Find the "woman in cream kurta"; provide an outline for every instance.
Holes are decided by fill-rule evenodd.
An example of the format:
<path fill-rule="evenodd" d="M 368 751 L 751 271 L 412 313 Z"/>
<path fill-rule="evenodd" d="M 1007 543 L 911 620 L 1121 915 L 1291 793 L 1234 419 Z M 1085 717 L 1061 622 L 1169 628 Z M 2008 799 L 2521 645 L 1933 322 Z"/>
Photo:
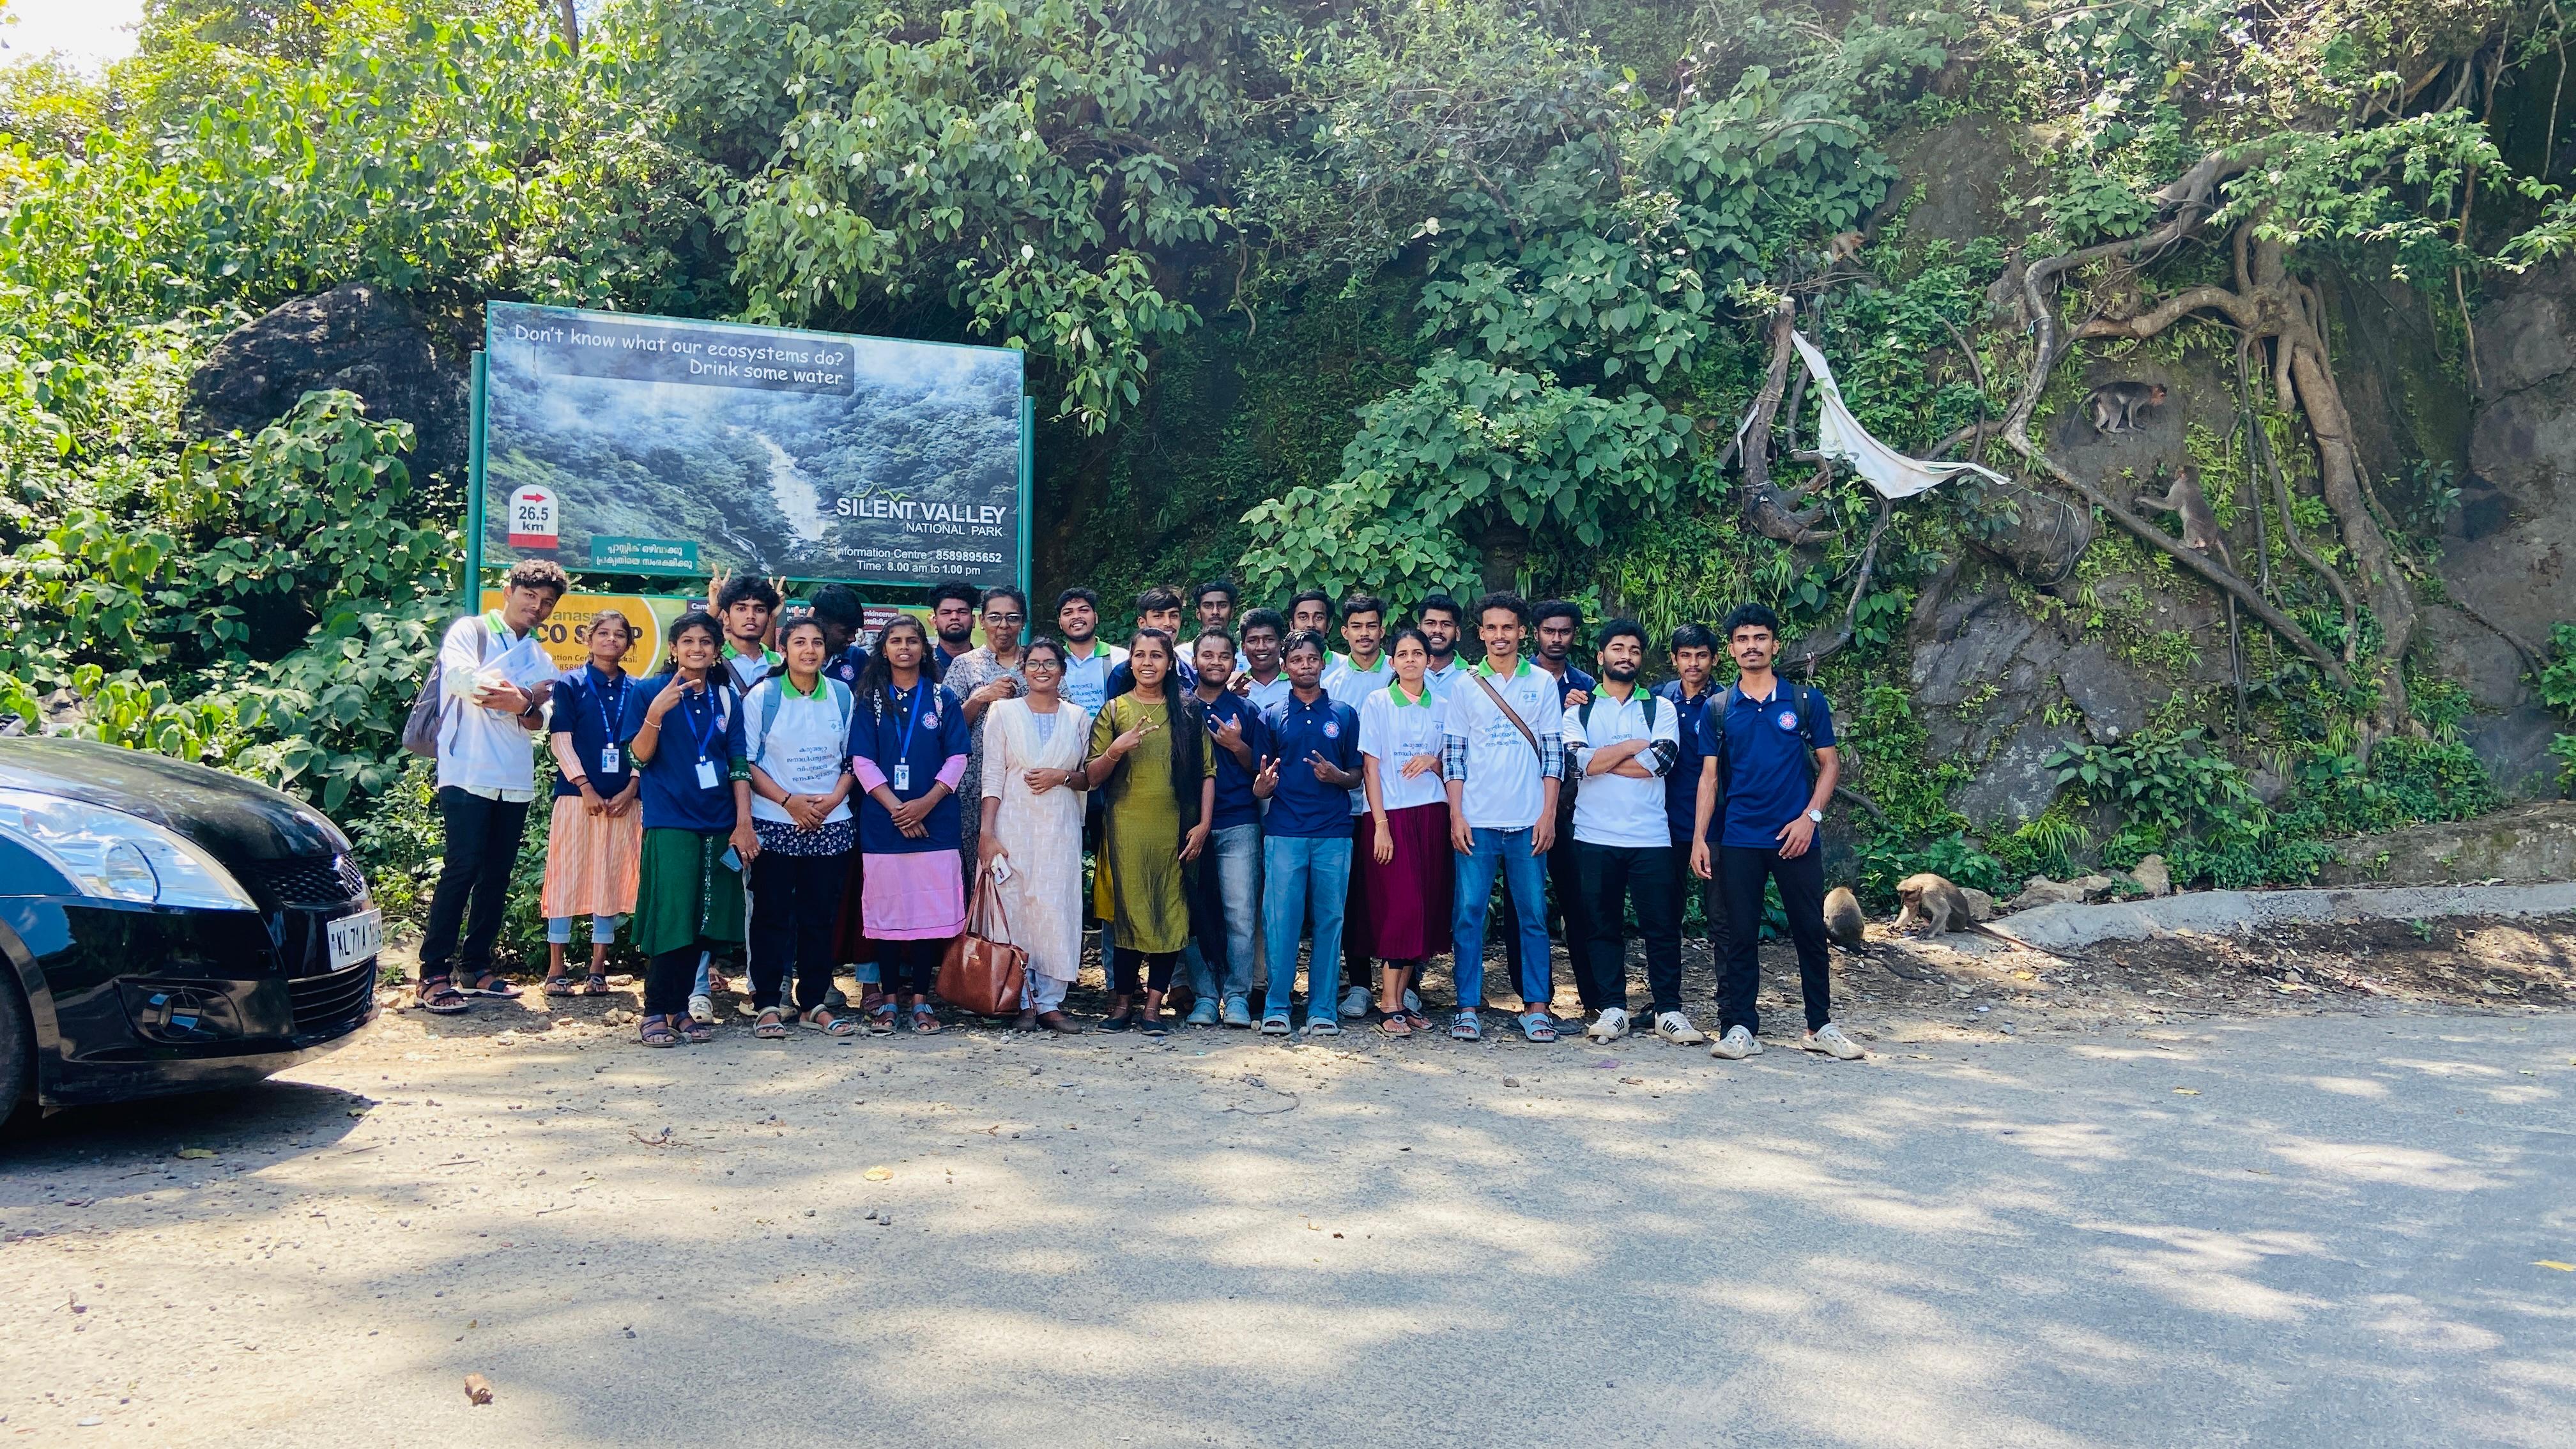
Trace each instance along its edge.
<path fill-rule="evenodd" d="M 984 862 L 1006 854 L 1012 878 L 994 887 L 1013 942 L 1030 953 L 1019 1029 L 1079 1032 L 1060 1007 L 1080 965 L 1083 919 L 1081 883 L 1084 801 L 1082 769 L 1092 722 L 1088 713 L 1059 694 L 1065 657 L 1051 639 L 1032 642 L 1023 661 L 1028 696 L 994 702 L 984 719 L 983 822 L 980 850 Z"/>

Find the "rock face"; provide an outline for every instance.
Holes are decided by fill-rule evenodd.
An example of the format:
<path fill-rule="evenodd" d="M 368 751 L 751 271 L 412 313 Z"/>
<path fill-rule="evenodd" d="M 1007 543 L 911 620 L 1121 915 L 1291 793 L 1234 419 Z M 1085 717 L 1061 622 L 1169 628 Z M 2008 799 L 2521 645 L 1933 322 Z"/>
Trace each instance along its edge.
<path fill-rule="evenodd" d="M 443 360 L 418 316 L 396 296 L 368 284 L 353 283 L 283 304 L 232 332 L 216 345 L 190 381 L 190 420 L 199 433 L 256 432 L 290 411 L 307 390 L 342 388 L 363 398 L 371 417 L 409 421 L 417 434 L 415 452 L 406 460 L 416 476 L 442 475 L 459 487 L 465 480 L 470 442 L 470 390 L 467 370 Z"/>
<path fill-rule="evenodd" d="M 2569 573 L 2576 560 L 2576 265 L 2562 260 L 2515 279 L 2478 319 L 2481 389 L 2469 445 L 2470 472 L 2461 485 L 2460 508 L 2448 519 L 2441 570 L 2447 594 L 2475 612 L 2429 609 L 2425 626 L 2435 669 L 2466 687 L 2484 713 L 2465 727 L 2469 740 L 2507 793 L 2538 794 L 2550 789 L 2557 770 L 2544 751 L 2558 727 L 2534 698 L 2525 677 L 2531 665 L 2503 630 L 2527 649 L 2545 649 L 2552 623 L 2576 618 Z"/>
<path fill-rule="evenodd" d="M 2114 657 L 2096 641 L 2083 641 L 2062 621 L 2035 617 L 2017 602 L 2001 572 L 1971 565 L 1937 581 L 1919 598 L 1911 630 L 1910 682 L 1927 731 L 1930 758 L 1962 761 L 1974 772 L 1953 803 L 1979 826 L 2024 820 L 2045 810 L 2057 791 L 2054 775 L 2043 763 L 2061 744 L 2087 739 L 2108 743 L 2146 725 L 2153 705 L 2173 687 Z M 2158 628 L 2191 630 L 2202 642 L 2203 672 L 2226 678 L 2223 616 L 2186 596 L 2156 595 L 2140 600 L 2141 612 Z M 2107 579 L 2099 589 L 2107 598 L 2125 586 Z"/>
<path fill-rule="evenodd" d="M 2522 805 L 2464 822 L 2431 824 L 2338 842 L 2338 859 L 2319 873 L 2320 886 L 2416 886 L 2493 881 L 2516 883 L 2576 879 L 2576 802 L 2554 801 Z"/>

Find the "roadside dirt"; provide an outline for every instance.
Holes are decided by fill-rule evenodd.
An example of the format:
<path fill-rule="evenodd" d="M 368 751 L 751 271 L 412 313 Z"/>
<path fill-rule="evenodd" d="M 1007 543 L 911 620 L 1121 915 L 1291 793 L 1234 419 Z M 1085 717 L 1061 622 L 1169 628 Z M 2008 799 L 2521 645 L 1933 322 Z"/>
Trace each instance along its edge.
<path fill-rule="evenodd" d="M 1863 951 L 1834 950 L 1836 1016 L 1865 1041 L 2013 1035 L 2029 1031 L 2090 1031 L 2176 1016 L 2253 1015 L 2368 1009 L 2397 1004 L 2506 1009 L 2576 1007 L 2576 917 L 2526 919 L 2464 918 L 2418 923 L 2392 921 L 2288 927 L 2246 936 L 2179 935 L 2139 942 L 2107 943 L 2064 958 L 1972 932 L 1931 939 L 1896 936 L 1873 923 Z M 598 1029 L 605 1011 L 641 1005 L 634 979 L 620 975 L 609 998 L 545 999 L 531 983 L 522 1002 L 443 1021 L 411 1011 L 409 991 L 382 992 L 389 1016 L 413 1021 L 433 1040 L 572 1028 Z M 1799 1003 L 1795 954 L 1785 942 L 1765 942 L 1760 1006 L 1769 1035 L 1795 1032 Z M 1685 941 L 1683 954 L 1685 1006 L 1704 1030 L 1714 1030 L 1713 969 L 1705 941 Z M 1068 997 L 1068 1009 L 1088 1025 L 1105 1013 L 1110 1002 L 1096 960 Z M 1450 1045 L 1440 1036 L 1398 1044 L 1355 1021 L 1340 1044 L 1345 1049 L 1436 1049 Z M 1630 999 L 1643 1029 L 1649 997 L 1641 948 L 1630 944 Z M 1580 1012 L 1571 972 L 1559 951 L 1555 1010 L 1570 1021 Z M 1451 1006 L 1447 962 L 1434 959 L 1426 996 L 1435 1016 Z M 736 1028 L 748 1024 L 747 984 L 738 981 L 724 1004 Z M 1488 1017 L 1488 1038 L 1517 1039 L 1506 1018 Z M 1176 1025 L 1173 1039 L 1242 1034 Z M 951 1028 L 978 1035 L 1003 1028 L 966 1017 Z M 1488 964 L 1488 983 L 1504 981 L 1499 951 Z"/>

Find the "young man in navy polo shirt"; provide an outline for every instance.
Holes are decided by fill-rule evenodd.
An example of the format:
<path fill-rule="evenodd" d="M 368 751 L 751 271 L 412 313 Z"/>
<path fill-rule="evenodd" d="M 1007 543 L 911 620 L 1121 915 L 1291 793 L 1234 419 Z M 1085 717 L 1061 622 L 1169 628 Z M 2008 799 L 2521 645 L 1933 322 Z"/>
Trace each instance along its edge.
<path fill-rule="evenodd" d="M 1255 942 L 1259 927 L 1262 836 L 1260 808 L 1252 789 L 1268 744 L 1260 709 L 1230 688 L 1237 643 L 1220 628 L 1201 632 L 1193 646 L 1198 681 L 1195 689 L 1216 756 L 1215 809 L 1209 841 L 1200 859 L 1191 904 L 1197 959 L 1192 968 L 1192 987 L 1199 997 L 1187 1021 L 1197 1026 L 1222 1021 L 1226 1026 L 1250 1028 L 1249 1000 L 1258 953 Z"/>
<path fill-rule="evenodd" d="M 1269 738 L 1269 755 L 1254 785 L 1255 794 L 1273 801 L 1263 822 L 1263 900 L 1267 977 L 1262 1033 L 1283 1036 L 1291 1030 L 1291 1002 L 1301 930 L 1312 920 L 1306 1033 L 1311 1036 L 1339 1035 L 1336 1007 L 1341 975 L 1341 933 L 1351 871 L 1352 839 L 1348 792 L 1362 780 L 1357 714 L 1325 692 L 1321 684 L 1327 650 L 1321 634 L 1302 630 L 1288 637 L 1282 658 L 1293 687 L 1289 698 L 1265 712 L 1262 724 Z"/>
<path fill-rule="evenodd" d="M 1759 979 L 1758 947 L 1765 881 L 1777 884 L 1799 961 L 1807 1031 L 1797 1044 L 1847 1061 L 1864 1055 L 1831 1021 L 1829 957 L 1822 915 L 1823 871 L 1816 833 L 1840 772 L 1830 712 L 1819 692 L 1779 679 L 1773 671 L 1780 621 L 1769 608 L 1747 603 L 1732 612 L 1724 624 L 1728 648 L 1740 672 L 1736 684 L 1709 704 L 1702 718 L 1703 779 L 1696 798 L 1692 864 L 1695 875 L 1719 882 L 1731 925 L 1720 996 L 1721 1036 L 1711 1054 L 1734 1060 L 1758 1054 L 1756 996 Z M 1817 763 L 1812 775 L 1807 761 L 1811 746 Z M 1713 846 L 1709 836 L 1713 822 L 1720 832 Z"/>

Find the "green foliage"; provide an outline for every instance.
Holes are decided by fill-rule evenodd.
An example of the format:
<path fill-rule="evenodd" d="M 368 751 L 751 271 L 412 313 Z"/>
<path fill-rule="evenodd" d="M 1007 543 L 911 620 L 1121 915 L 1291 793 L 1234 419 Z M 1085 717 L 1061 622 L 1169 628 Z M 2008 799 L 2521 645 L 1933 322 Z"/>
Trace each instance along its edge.
<path fill-rule="evenodd" d="M 1321 488 L 1298 488 L 1247 513 L 1255 544 L 1244 560 L 1247 585 L 1256 596 L 1282 592 L 1292 580 L 1340 591 L 1364 583 L 1401 606 L 1434 591 L 1473 593 L 1480 560 L 1467 534 L 1500 518 L 1530 530 L 1546 528 L 1596 546 L 1614 515 L 1671 502 L 1675 489 L 1672 461 L 1682 449 L 1689 425 L 1641 392 L 1607 399 L 1588 387 L 1568 387 L 1445 353 L 1420 370 L 1415 387 L 1364 408 L 1361 433 L 1345 451 L 1341 478 Z"/>
<path fill-rule="evenodd" d="M 2537 678 L 2541 700 L 2564 719 L 2576 722 L 2576 624 L 2559 623 L 2553 626 L 2549 660 Z M 2549 751 L 2562 765 L 2561 790 L 2576 788 L 2576 734 L 2562 734 L 2554 737 Z"/>

